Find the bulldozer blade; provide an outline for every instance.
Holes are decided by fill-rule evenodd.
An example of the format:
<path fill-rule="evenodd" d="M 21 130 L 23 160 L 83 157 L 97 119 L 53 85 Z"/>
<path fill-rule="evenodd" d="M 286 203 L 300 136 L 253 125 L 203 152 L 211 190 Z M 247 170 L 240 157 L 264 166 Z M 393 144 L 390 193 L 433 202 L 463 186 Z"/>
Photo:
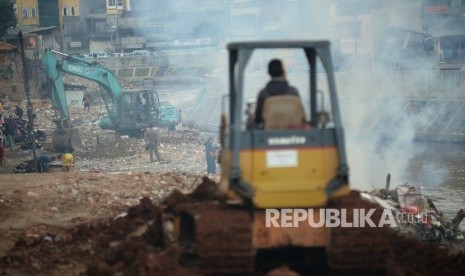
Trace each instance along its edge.
<path fill-rule="evenodd" d="M 55 130 L 52 135 L 52 139 L 54 148 L 57 152 L 72 152 L 77 149 L 81 147 L 82 143 L 79 133 L 79 129 L 75 128 L 71 128 L 67 129 Z"/>

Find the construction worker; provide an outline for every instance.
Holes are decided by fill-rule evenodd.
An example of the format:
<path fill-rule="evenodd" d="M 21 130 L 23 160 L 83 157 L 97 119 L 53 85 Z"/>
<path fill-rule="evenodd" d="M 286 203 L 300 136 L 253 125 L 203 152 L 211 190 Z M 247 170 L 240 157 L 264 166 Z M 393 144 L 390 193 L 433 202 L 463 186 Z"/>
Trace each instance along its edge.
<path fill-rule="evenodd" d="M 212 174 L 212 175 L 216 174 L 216 152 L 219 148 L 213 144 L 213 138 L 209 137 L 205 143 L 206 162 L 207 164 L 207 174 Z"/>
<path fill-rule="evenodd" d="M 156 127 L 152 127 L 145 130 L 145 132 L 146 150 L 149 151 L 150 158 L 150 162 L 154 162 L 153 154 L 154 156 L 154 153 L 158 161 L 163 161 L 160 156 L 158 149 L 158 130 Z"/>
<path fill-rule="evenodd" d="M 82 101 L 82 103 L 84 107 L 84 112 L 89 112 L 90 110 L 90 95 L 86 93 L 84 93 Z"/>
<path fill-rule="evenodd" d="M 49 163 L 55 161 L 55 157 L 50 157 L 50 158 L 46 156 L 40 156 L 36 159 L 37 167 L 37 172 L 39 173 L 43 173 L 48 172 L 48 167 Z"/>
<path fill-rule="evenodd" d="M 61 162 L 62 168 L 64 172 L 73 172 L 74 170 L 74 156 L 70 153 L 65 153 L 65 154 L 58 156 L 61 160 Z"/>
<path fill-rule="evenodd" d="M 276 96 L 281 95 L 294 95 L 300 98 L 299 94 L 296 88 L 289 85 L 286 79 L 286 75 L 281 61 L 277 59 L 274 59 L 269 62 L 268 67 L 268 72 L 271 78 L 271 80 L 267 83 L 266 87 L 261 90 L 258 96 L 256 109 L 255 112 L 255 125 L 260 128 L 262 127 L 263 123 L 263 109 L 265 101 L 268 97 Z"/>
<path fill-rule="evenodd" d="M 15 120 L 11 114 L 6 121 L 5 119 L 5 127 L 4 136 L 5 134 L 7 140 L 9 143 L 10 150 L 13 151 L 15 147 L 15 139 L 17 134 L 18 128 L 18 127 Z"/>

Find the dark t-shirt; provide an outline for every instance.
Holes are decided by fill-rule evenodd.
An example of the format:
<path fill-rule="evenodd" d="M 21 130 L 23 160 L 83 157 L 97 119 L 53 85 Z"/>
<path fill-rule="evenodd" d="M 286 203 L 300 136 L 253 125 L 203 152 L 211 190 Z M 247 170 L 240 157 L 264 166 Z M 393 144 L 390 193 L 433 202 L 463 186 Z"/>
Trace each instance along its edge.
<path fill-rule="evenodd" d="M 14 119 L 8 119 L 5 124 L 5 135 L 10 135 L 15 136 L 16 134 L 17 127 L 15 122 Z"/>
<path fill-rule="evenodd" d="M 208 141 L 204 143 L 205 147 L 206 158 L 214 158 L 216 155 L 216 151 L 218 148 L 212 143 Z"/>
<path fill-rule="evenodd" d="M 286 80 L 271 80 L 266 86 L 265 88 L 261 90 L 258 96 L 257 104 L 255 114 L 255 122 L 257 126 L 263 123 L 263 109 L 265 101 L 268 97 L 276 96 L 281 95 L 294 95 L 300 97 L 298 92 L 296 88 L 292 86 L 290 86 Z"/>
<path fill-rule="evenodd" d="M 45 156 L 41 156 L 36 159 L 37 163 L 46 164 L 51 162 L 51 159 L 49 157 Z"/>

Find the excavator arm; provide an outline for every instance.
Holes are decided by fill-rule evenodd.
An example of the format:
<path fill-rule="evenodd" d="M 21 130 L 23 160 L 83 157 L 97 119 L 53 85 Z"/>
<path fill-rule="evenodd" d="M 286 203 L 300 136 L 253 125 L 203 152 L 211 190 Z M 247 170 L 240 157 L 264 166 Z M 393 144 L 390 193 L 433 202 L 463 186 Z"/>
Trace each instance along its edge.
<path fill-rule="evenodd" d="M 109 120 L 102 120 L 101 125 L 105 128 L 116 128 L 119 121 L 119 98 L 121 97 L 123 90 L 116 76 L 107 68 L 95 62 L 90 62 L 77 58 L 52 50 L 47 49 L 44 54 L 43 59 L 43 63 L 46 70 L 47 76 L 51 83 L 51 94 L 53 106 L 59 113 L 60 117 L 57 121 L 57 128 L 64 128 L 70 127 L 69 113 L 68 109 L 63 81 L 59 72 L 63 72 L 96 82 L 104 91 L 103 99 L 109 116 Z M 56 59 L 55 54 L 58 54 L 64 57 L 60 61 Z"/>
<path fill-rule="evenodd" d="M 58 111 L 58 118 L 55 122 L 58 129 L 63 129 L 71 127 L 70 117 L 66 97 L 65 90 L 63 81 L 57 69 L 57 65 L 58 61 L 48 49 L 44 54 L 43 59 L 43 63 L 45 67 L 46 75 L 50 83 L 51 94 L 52 103 L 55 110 Z"/>

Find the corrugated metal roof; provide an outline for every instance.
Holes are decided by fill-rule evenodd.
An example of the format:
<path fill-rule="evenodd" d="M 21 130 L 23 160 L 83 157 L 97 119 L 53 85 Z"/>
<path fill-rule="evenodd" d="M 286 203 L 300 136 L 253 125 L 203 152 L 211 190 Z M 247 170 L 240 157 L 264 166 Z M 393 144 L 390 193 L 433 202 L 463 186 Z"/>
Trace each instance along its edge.
<path fill-rule="evenodd" d="M 8 30 L 8 34 L 12 35 L 16 35 L 21 31 L 24 33 L 22 34 L 35 33 L 39 33 L 51 30 L 54 30 L 58 27 L 54 26 L 47 27 L 29 26 L 18 26 L 20 27 L 13 28 Z"/>

